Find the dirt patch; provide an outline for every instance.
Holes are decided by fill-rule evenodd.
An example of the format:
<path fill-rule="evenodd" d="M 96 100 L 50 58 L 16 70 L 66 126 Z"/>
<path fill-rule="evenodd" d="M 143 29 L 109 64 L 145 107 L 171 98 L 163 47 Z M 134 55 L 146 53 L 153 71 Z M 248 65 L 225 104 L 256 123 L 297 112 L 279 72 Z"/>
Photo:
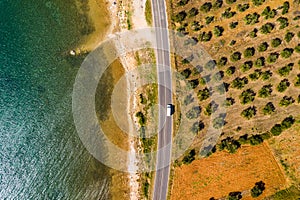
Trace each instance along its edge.
<path fill-rule="evenodd" d="M 262 180 L 266 184 L 266 188 L 262 195 L 258 199 L 268 196 L 285 187 L 286 181 L 282 171 L 270 151 L 265 144 L 257 146 L 246 146 L 242 148 L 235 154 L 231 154 L 224 152 L 218 152 L 210 157 L 195 161 L 188 165 L 184 165 L 175 169 L 175 173 L 171 195 L 171 200 L 189 199 L 190 200 L 204 200 L 212 197 L 219 198 L 226 196 L 229 192 L 238 191 L 243 192 L 243 199 L 253 199 L 250 195 L 249 191 L 253 187 L 255 183 Z"/>

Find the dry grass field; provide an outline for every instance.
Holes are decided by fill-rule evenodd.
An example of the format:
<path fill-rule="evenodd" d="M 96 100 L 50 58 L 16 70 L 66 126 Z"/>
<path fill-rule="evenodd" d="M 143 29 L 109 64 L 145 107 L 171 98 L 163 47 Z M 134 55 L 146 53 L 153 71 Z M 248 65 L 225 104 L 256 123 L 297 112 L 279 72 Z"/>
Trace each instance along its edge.
<path fill-rule="evenodd" d="M 235 154 L 231 154 L 224 152 L 217 152 L 210 157 L 195 161 L 188 165 L 183 165 L 175 169 L 175 176 L 171 196 L 171 200 L 182 200 L 186 199 L 193 200 L 207 200 L 212 197 L 219 198 L 227 196 L 229 192 L 238 191 L 243 193 L 243 199 L 253 199 L 249 194 L 249 190 L 254 186 L 255 182 L 262 181 L 267 185 L 263 195 L 255 199 L 261 199 L 266 196 L 270 195 L 284 187 L 286 183 L 285 178 L 282 171 L 272 155 L 269 149 L 264 145 L 252 146 L 246 146 L 242 148 Z"/>
<path fill-rule="evenodd" d="M 206 81 L 216 80 L 225 85 L 225 91 L 209 87 L 210 93 L 224 94 L 228 100 L 224 117 L 225 123 L 221 128 L 222 133 L 216 146 L 216 152 L 207 158 L 194 161 L 189 165 L 183 165 L 179 168 L 175 167 L 174 183 L 171 193 L 171 199 L 208 199 L 213 196 L 217 198 L 228 195 L 228 192 L 239 190 L 248 192 L 257 180 L 256 176 L 270 180 L 266 185 L 266 189 L 258 199 L 262 197 L 270 196 L 279 189 L 300 183 L 299 139 L 300 81 L 300 2 L 296 0 L 185 0 L 172 0 L 168 6 L 170 27 L 182 34 L 193 38 L 194 44 L 201 45 L 211 56 L 219 72 L 219 77 L 210 76 Z M 208 87 L 200 73 L 194 73 L 195 69 L 186 59 L 175 56 L 175 62 L 176 70 L 184 76 L 187 81 L 192 82 L 194 91 L 198 96 L 197 102 L 201 108 L 201 114 L 197 116 L 204 126 L 196 132 L 196 136 L 192 148 L 198 151 L 207 132 L 209 125 L 213 122 L 212 115 L 221 105 L 215 105 L 210 97 L 203 97 L 203 90 Z M 268 166 L 279 172 L 270 175 L 264 166 Z M 283 122 L 287 117 L 291 117 L 292 125 L 285 126 Z M 229 154 L 222 149 L 234 152 L 238 149 L 235 154 Z M 238 162 L 242 159 L 251 160 L 251 162 Z M 207 70 L 205 66 L 200 66 L 201 70 Z M 242 137 L 247 135 L 247 143 Z M 249 143 L 256 146 L 247 147 Z M 232 163 L 224 167 L 226 162 Z M 280 177 L 272 179 L 272 175 Z M 195 176 L 201 172 L 201 177 Z M 283 173 L 279 170 L 278 165 L 282 169 Z M 210 168 L 219 170 L 205 170 Z M 264 139 L 264 145 L 260 145 Z M 245 157 L 241 157 L 244 151 Z M 243 200 L 249 197 L 243 196 Z M 194 184 L 190 182 L 195 179 Z M 261 169 L 256 167 L 261 165 Z M 255 171 L 260 172 L 255 175 Z"/>

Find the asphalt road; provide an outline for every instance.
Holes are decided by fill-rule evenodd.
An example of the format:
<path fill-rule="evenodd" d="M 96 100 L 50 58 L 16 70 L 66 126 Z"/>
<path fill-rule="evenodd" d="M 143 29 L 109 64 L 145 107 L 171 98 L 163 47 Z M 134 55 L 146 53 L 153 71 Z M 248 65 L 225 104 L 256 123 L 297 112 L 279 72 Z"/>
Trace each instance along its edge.
<path fill-rule="evenodd" d="M 167 196 L 169 179 L 170 169 L 171 152 L 172 130 L 172 116 L 168 117 L 166 115 L 166 105 L 172 103 L 172 85 L 169 48 L 169 38 L 168 36 L 166 8 L 165 0 L 152 0 L 152 13 L 153 17 L 154 27 L 161 28 L 156 33 L 156 39 L 157 43 L 156 58 L 158 78 L 158 93 L 159 91 L 158 100 L 160 106 L 159 113 L 159 127 L 162 127 L 158 134 L 158 151 L 156 163 L 156 170 L 154 190 L 153 196 L 153 200 L 165 200 Z"/>

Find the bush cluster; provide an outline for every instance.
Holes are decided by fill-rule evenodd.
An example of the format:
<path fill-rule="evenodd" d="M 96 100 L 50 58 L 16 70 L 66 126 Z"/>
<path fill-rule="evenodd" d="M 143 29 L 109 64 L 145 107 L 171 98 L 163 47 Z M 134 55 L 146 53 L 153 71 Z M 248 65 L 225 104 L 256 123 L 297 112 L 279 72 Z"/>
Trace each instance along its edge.
<path fill-rule="evenodd" d="M 267 6 L 263 11 L 261 15 L 265 17 L 265 19 L 274 18 L 275 17 L 277 13 L 275 9 L 271 9 L 270 6 Z"/>
<path fill-rule="evenodd" d="M 253 73 L 249 74 L 249 78 L 253 81 L 258 80 L 260 77 L 262 73 L 262 72 L 260 69 L 256 69 Z"/>
<path fill-rule="evenodd" d="M 276 124 L 271 128 L 270 132 L 275 136 L 277 136 L 281 134 L 282 132 L 283 131 L 291 127 L 295 122 L 295 121 L 294 117 L 290 115 L 290 116 L 285 118 L 281 123 L 282 124 Z"/>
<path fill-rule="evenodd" d="M 264 115 L 269 115 L 273 113 L 274 111 L 275 113 L 275 109 L 276 109 L 272 102 L 268 102 L 264 107 L 262 110 Z"/>
<path fill-rule="evenodd" d="M 285 66 L 280 68 L 278 71 L 278 72 L 280 75 L 281 76 L 288 76 L 291 70 L 293 69 L 294 63 L 290 63 L 286 65 Z"/>
<path fill-rule="evenodd" d="M 244 91 L 243 91 L 239 97 L 240 99 L 241 104 L 245 104 L 253 102 L 255 98 L 256 94 L 252 89 L 248 89 Z"/>
<path fill-rule="evenodd" d="M 261 43 L 258 47 L 258 51 L 260 52 L 263 52 L 267 50 L 269 46 L 267 42 L 265 42 Z"/>
<path fill-rule="evenodd" d="M 288 27 L 289 23 L 287 18 L 283 17 L 279 17 L 276 21 L 280 23 L 280 25 L 279 29 L 283 29 L 287 27 Z"/>
<path fill-rule="evenodd" d="M 258 92 L 258 96 L 262 98 L 266 98 L 270 96 L 273 90 L 272 89 L 272 85 L 270 84 L 266 85 L 264 85 Z"/>
<path fill-rule="evenodd" d="M 284 92 L 290 85 L 290 81 L 289 83 L 288 79 L 285 79 L 281 80 L 277 87 L 277 90 L 280 92 Z"/>
<path fill-rule="evenodd" d="M 248 79 L 245 77 L 242 78 L 238 77 L 236 78 L 232 81 L 232 88 L 236 88 L 239 89 L 243 88 L 247 83 L 248 85 Z"/>
<path fill-rule="evenodd" d="M 245 118 L 249 120 L 250 119 L 256 115 L 257 110 L 255 106 L 251 106 L 245 109 L 241 112 L 241 116 L 243 116 Z"/>
<path fill-rule="evenodd" d="M 282 106 L 286 107 L 294 103 L 296 101 L 290 96 L 285 96 L 280 100 L 279 105 Z"/>
<path fill-rule="evenodd" d="M 255 24 L 259 22 L 260 15 L 259 14 L 255 12 L 256 13 L 251 14 L 247 14 L 244 18 L 244 20 L 246 24 L 247 25 L 251 25 Z"/>

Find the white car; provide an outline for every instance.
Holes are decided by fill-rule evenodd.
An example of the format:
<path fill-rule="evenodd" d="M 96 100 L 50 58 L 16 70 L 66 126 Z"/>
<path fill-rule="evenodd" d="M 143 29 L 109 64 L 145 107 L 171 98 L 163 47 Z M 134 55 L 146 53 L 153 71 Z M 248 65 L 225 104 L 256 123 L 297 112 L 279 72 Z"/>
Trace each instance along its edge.
<path fill-rule="evenodd" d="M 173 114 L 172 110 L 173 106 L 172 104 L 167 104 L 167 116 L 171 116 Z"/>

